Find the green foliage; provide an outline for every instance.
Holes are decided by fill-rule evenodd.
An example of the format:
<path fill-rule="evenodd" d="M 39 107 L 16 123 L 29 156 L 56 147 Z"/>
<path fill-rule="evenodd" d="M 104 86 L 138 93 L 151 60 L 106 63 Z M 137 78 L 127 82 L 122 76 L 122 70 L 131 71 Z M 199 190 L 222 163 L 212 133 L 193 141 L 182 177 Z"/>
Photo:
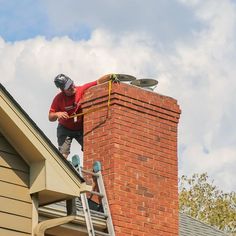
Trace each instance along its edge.
<path fill-rule="evenodd" d="M 226 232 L 232 235 L 236 235 L 236 192 L 225 193 L 217 188 L 211 181 L 210 183 L 207 173 L 202 174 L 195 174 L 189 178 L 184 175 L 179 179 L 179 210 L 199 220 Z"/>

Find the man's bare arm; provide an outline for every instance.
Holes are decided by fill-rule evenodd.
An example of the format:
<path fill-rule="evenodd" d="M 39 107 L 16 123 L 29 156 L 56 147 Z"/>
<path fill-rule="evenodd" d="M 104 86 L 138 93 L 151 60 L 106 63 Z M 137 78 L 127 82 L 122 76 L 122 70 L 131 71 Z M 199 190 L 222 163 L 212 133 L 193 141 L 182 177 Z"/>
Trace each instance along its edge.
<path fill-rule="evenodd" d="M 111 74 L 106 74 L 108 75 L 105 75 L 99 78 L 97 81 L 98 84 L 101 84 L 109 81 L 111 77 Z"/>

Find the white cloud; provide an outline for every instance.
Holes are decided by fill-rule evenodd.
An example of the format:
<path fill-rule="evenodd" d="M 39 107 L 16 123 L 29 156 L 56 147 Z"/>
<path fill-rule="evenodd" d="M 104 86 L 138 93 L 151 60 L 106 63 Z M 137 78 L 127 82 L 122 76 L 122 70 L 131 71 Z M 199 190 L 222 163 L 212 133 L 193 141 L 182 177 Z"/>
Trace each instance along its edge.
<path fill-rule="evenodd" d="M 134 34 L 119 38 L 109 35 L 106 31 L 96 30 L 92 35 L 91 39 L 87 41 L 73 41 L 67 37 L 55 38 L 51 40 L 47 40 L 43 37 L 37 37 L 33 39 L 12 43 L 8 43 L 1 39 L 1 49 L 0 54 L 1 58 L 7 58 L 8 60 L 1 60 L 0 65 L 1 71 L 4 71 L 4 76 L 0 78 L 0 82 L 3 83 L 12 95 L 53 142 L 56 145 L 55 128 L 55 124 L 49 123 L 47 119 L 48 110 L 52 99 L 57 91 L 53 83 L 53 78 L 59 73 L 64 73 L 72 77 L 77 84 L 82 84 L 86 82 L 94 80 L 106 73 L 115 72 L 132 74 L 136 76 L 143 75 L 148 71 L 149 64 L 152 63 L 153 57 L 149 44 L 145 40 L 146 36 L 139 36 Z M 155 72 L 155 65 L 151 71 Z"/>
<path fill-rule="evenodd" d="M 182 88 L 184 91 L 179 100 L 182 105 L 183 113 L 181 124 L 180 140 L 184 148 L 182 155 L 181 173 L 207 171 L 213 175 L 224 189 L 236 189 L 236 184 L 232 181 L 228 182 L 229 178 L 234 180 L 235 176 L 232 166 L 236 164 L 236 151 L 234 147 L 236 142 L 235 131 L 233 124 L 236 114 L 233 108 L 236 104 L 235 99 L 235 95 L 236 83 L 235 79 L 236 74 L 235 63 L 235 54 L 236 50 L 234 41 L 236 37 L 235 27 L 236 21 L 236 12 L 235 5 L 229 1 L 194 1 L 193 7 L 197 2 L 196 14 L 205 25 L 205 29 L 195 34 L 195 40 L 186 44 L 181 43 L 177 45 L 177 55 L 176 60 L 180 68 L 177 73 L 182 78 L 178 81 L 183 84 Z M 227 122 L 232 125 L 230 128 L 224 123 Z"/>

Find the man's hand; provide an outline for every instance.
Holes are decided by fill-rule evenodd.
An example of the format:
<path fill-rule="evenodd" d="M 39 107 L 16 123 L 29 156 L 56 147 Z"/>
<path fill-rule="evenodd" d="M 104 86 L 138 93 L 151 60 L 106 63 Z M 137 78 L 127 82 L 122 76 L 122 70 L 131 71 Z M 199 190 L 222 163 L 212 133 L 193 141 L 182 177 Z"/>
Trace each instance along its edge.
<path fill-rule="evenodd" d="M 66 112 L 56 112 L 58 120 L 61 119 L 68 119 L 69 117 L 68 113 Z"/>
<path fill-rule="evenodd" d="M 110 80 L 113 82 L 118 83 L 120 83 L 120 81 L 117 74 L 111 74 L 110 76 Z"/>
<path fill-rule="evenodd" d="M 53 121 L 52 122 L 57 120 L 58 118 L 58 120 L 61 119 L 68 119 L 69 117 L 68 113 L 66 112 L 50 112 L 49 115 L 49 121 Z"/>

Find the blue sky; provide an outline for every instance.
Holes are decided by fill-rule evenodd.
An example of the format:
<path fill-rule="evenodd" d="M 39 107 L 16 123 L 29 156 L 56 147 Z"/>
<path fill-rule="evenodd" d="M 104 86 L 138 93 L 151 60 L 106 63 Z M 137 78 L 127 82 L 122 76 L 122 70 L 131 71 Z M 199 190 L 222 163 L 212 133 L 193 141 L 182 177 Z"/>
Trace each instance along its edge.
<path fill-rule="evenodd" d="M 128 1 L 121 3 L 113 1 L 77 1 L 73 0 L 65 1 L 43 1 L 22 0 L 21 2 L 14 0 L 10 1 L 2 0 L 0 11 L 1 35 L 5 40 L 10 42 L 28 39 L 40 35 L 44 36 L 48 39 L 58 36 L 66 35 L 75 40 L 88 39 L 92 31 L 98 28 L 104 28 L 118 34 L 131 31 L 136 32 L 147 32 L 155 36 L 158 32 L 158 39 L 170 41 L 174 39 L 183 37 L 183 34 L 189 34 L 193 28 L 198 28 L 202 24 L 196 20 L 190 8 L 176 1 L 167 1 L 161 0 L 157 1 L 150 1 L 145 4 L 138 0 L 134 1 Z M 104 14 L 106 7 L 109 11 Z"/>
<path fill-rule="evenodd" d="M 13 41 L 23 40 L 34 37 L 38 35 L 43 35 L 47 34 L 48 26 L 47 14 L 45 14 L 42 5 L 37 1 L 22 0 L 22 1 L 1 1 L 0 2 L 1 5 L 0 10 L 0 26 L 1 24 L 0 32 L 2 37 L 7 41 L 15 42 Z"/>
<path fill-rule="evenodd" d="M 39 1 L 25 0 L 20 1 L 12 0 L 0 0 L 0 71 L 2 75 L 0 81 L 52 141 L 56 146 L 56 139 L 55 134 L 56 124 L 48 122 L 47 115 L 51 100 L 57 91 L 52 81 L 57 73 L 65 73 L 70 76 L 79 84 L 94 80 L 106 73 L 113 72 L 130 74 L 140 78 L 148 77 L 157 79 L 159 83 L 155 92 L 176 98 L 182 110 L 179 128 L 179 175 L 206 172 L 215 180 L 216 184 L 226 191 L 236 191 L 236 174 L 234 170 L 236 161 L 236 129 L 234 125 L 236 112 L 234 108 L 236 104 L 235 92 L 236 86 L 236 56 L 236 2 L 232 0 L 149 0 L 145 1 L 137 0 L 122 0 L 118 1 L 110 0 L 91 1 L 71 0 L 43 0 Z M 74 151 L 78 149 L 75 143 Z"/>

